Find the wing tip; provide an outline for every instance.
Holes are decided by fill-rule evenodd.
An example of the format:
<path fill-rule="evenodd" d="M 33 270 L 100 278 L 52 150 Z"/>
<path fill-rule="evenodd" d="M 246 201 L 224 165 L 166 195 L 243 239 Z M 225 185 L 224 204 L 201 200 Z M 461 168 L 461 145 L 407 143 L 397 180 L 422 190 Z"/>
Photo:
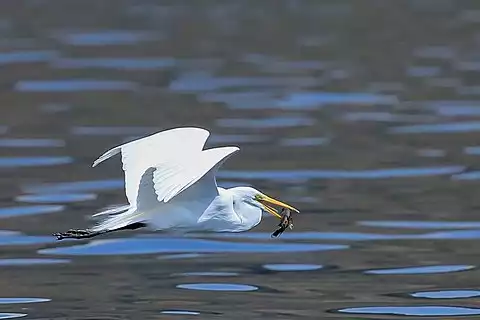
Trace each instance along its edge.
<path fill-rule="evenodd" d="M 107 151 L 99 157 L 93 162 L 92 167 L 94 167 L 96 166 L 107 159 L 117 154 L 121 151 L 121 147 L 116 147 Z"/>

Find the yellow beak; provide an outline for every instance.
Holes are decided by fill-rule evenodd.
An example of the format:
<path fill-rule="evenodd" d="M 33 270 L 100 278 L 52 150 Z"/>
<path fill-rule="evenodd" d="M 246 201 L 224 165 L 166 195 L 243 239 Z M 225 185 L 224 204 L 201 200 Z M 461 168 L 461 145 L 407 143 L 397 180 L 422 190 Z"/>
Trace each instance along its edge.
<path fill-rule="evenodd" d="M 295 212 L 299 213 L 299 210 L 287 204 L 277 200 L 269 197 L 265 195 L 259 195 L 258 197 L 258 201 L 260 201 L 264 207 L 266 211 L 280 219 L 283 218 L 278 213 L 276 209 L 275 209 L 271 206 L 269 204 L 280 206 L 280 207 L 289 209 Z"/>

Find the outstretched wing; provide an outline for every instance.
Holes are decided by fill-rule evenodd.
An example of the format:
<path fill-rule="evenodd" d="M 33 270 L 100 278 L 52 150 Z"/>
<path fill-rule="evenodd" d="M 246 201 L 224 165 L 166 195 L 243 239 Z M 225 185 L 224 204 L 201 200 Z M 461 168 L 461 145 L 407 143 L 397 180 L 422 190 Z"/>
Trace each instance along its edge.
<path fill-rule="evenodd" d="M 96 160 L 94 162 L 92 166 L 94 167 L 105 160 L 121 152 L 122 156 L 123 169 L 125 172 L 125 190 L 128 201 L 132 205 L 136 204 L 139 187 L 142 176 L 147 169 L 160 163 L 172 159 L 192 159 L 192 154 L 196 154 L 201 152 L 210 133 L 206 129 L 191 127 L 183 127 L 164 131 L 115 147 L 107 151 Z"/>
<path fill-rule="evenodd" d="M 213 197 L 218 195 L 217 182 L 216 184 L 215 174 L 219 168 L 229 156 L 238 151 L 239 147 L 220 147 L 197 152 L 188 158 L 176 159 L 159 163 L 146 171 L 139 189 L 137 200 L 137 208 L 150 208 L 163 202 L 168 202 L 175 197 L 184 192 L 193 197 L 202 196 Z"/>

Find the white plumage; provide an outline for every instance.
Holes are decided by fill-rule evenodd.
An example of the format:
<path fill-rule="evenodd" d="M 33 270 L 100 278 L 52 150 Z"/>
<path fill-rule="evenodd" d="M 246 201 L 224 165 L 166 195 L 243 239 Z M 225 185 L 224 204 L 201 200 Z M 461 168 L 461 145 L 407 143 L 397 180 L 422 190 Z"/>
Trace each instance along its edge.
<path fill-rule="evenodd" d="M 187 127 L 163 131 L 113 148 L 107 151 L 94 161 L 93 167 L 121 152 L 125 181 L 125 191 L 129 204 L 107 209 L 93 216 L 102 220 L 90 230 L 88 234 L 84 230 L 82 236 L 67 233 L 57 234 L 63 237 L 80 238 L 121 229 L 127 229 L 131 226 L 139 223 L 155 230 L 230 232 L 246 231 L 257 225 L 261 220 L 262 212 L 266 211 L 278 217 L 277 211 L 267 203 L 278 205 L 298 212 L 298 210 L 286 204 L 271 198 L 251 187 L 239 187 L 224 189 L 217 186 L 215 175 L 223 162 L 240 149 L 235 146 L 220 147 L 204 150 L 205 143 L 210 134 L 206 129 Z"/>

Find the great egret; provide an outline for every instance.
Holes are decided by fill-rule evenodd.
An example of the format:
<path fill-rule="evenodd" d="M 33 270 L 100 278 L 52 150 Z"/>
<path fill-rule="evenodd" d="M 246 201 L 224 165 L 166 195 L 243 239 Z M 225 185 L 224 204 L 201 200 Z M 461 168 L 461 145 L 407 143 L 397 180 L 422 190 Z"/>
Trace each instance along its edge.
<path fill-rule="evenodd" d="M 53 234 L 60 240 L 66 238 L 87 238 L 115 231 L 147 227 L 153 230 L 173 230 L 177 232 L 240 232 L 249 230 L 260 223 L 263 210 L 281 219 L 273 204 L 299 213 L 294 207 L 274 199 L 251 187 L 237 187 L 226 189 L 217 186 L 215 174 L 226 159 L 238 151 L 238 147 L 233 146 L 203 149 L 210 132 L 202 128 L 188 127 L 181 127 L 160 132 L 110 149 L 93 162 L 92 167 L 121 152 L 125 181 L 125 191 L 129 205 L 116 206 L 93 215 L 101 219 L 92 229 L 80 230 L 71 229 L 66 232 Z"/>

